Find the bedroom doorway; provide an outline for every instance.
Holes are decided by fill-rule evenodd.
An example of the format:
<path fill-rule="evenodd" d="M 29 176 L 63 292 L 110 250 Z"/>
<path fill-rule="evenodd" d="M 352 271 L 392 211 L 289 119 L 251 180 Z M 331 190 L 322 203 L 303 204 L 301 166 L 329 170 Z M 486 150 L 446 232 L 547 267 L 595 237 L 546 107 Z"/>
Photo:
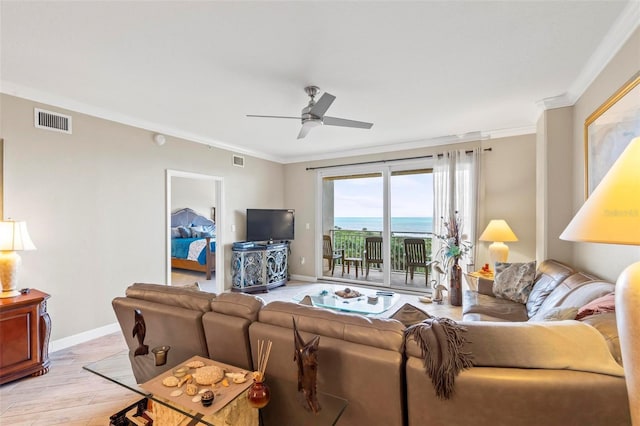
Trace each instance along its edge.
<path fill-rule="evenodd" d="M 166 223 L 165 228 L 166 250 L 166 285 L 182 285 L 198 283 L 203 290 L 211 292 L 219 293 L 224 291 L 224 248 L 223 223 L 224 219 L 223 196 L 223 177 L 166 169 Z M 204 218 L 212 220 L 215 224 L 212 241 L 212 245 L 215 259 L 211 261 L 215 266 L 211 278 L 207 279 L 205 272 L 194 271 L 187 269 L 172 269 L 172 213 L 181 209 L 191 209 Z M 219 251 L 219 255 L 214 254 Z"/>

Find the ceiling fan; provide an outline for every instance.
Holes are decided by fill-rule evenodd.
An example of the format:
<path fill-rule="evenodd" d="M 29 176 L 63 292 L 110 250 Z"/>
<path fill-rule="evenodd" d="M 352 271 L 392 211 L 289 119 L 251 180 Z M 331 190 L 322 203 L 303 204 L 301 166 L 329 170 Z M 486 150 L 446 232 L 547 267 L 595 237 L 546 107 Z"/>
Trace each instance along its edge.
<path fill-rule="evenodd" d="M 251 115 L 247 114 L 247 117 L 276 118 L 299 119 L 302 123 L 302 127 L 298 135 L 298 139 L 304 138 L 312 128 L 322 125 L 327 125 L 358 128 L 369 129 L 373 126 L 373 123 L 364 122 L 333 117 L 326 116 L 324 115 L 335 99 L 336 97 L 326 92 L 316 102 L 315 97 L 318 93 L 320 89 L 316 86 L 306 86 L 305 91 L 310 98 L 309 104 L 301 110 L 301 117 L 263 115 Z"/>

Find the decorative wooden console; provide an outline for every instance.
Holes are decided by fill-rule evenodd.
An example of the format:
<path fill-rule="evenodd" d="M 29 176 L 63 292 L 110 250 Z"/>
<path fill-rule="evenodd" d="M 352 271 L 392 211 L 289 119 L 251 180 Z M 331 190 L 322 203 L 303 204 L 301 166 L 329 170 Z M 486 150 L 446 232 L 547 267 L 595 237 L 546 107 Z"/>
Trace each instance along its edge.
<path fill-rule="evenodd" d="M 46 302 L 50 295 L 32 288 L 29 293 L 9 298 L 0 299 L 0 385 L 29 375 L 37 376 L 46 374 L 49 369 L 48 347 L 51 327 L 51 321 L 46 309 Z"/>
<path fill-rule="evenodd" d="M 234 244 L 232 251 L 232 290 L 250 293 L 257 292 L 265 292 L 272 288 L 286 284 L 288 273 L 288 254 L 289 246 L 287 242 L 277 243 L 266 243 L 243 242 Z"/>

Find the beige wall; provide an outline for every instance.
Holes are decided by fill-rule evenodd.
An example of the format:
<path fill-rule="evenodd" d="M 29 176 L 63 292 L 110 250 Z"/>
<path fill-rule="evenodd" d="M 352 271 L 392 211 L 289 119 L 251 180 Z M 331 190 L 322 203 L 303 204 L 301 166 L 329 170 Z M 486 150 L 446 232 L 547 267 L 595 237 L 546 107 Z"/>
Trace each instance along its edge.
<path fill-rule="evenodd" d="M 584 202 L 584 139 L 583 135 L 585 119 L 636 73 L 640 70 L 640 29 L 638 29 L 589 87 L 574 106 L 573 117 L 573 184 L 574 190 L 572 195 L 574 214 Z M 573 263 L 578 267 L 596 274 L 614 282 L 623 269 L 640 258 L 640 248 L 631 246 L 585 243 L 568 243 L 573 245 Z"/>
<path fill-rule="evenodd" d="M 2 94 L 1 100 L 5 163 L 4 174 L 4 217 L 26 220 L 37 251 L 22 253 L 23 264 L 20 286 L 38 288 L 52 295 L 48 307 L 52 320 L 52 340 L 59 339 L 114 323 L 115 319 L 110 303 L 114 297 L 123 295 L 126 287 L 134 282 L 165 283 L 165 181 L 166 169 L 170 169 L 224 177 L 225 233 L 225 266 L 230 262 L 230 242 L 244 239 L 245 210 L 249 207 L 283 207 L 283 165 L 246 156 L 245 168 L 233 167 L 230 152 L 196 143 L 168 137 L 165 146 L 157 146 L 153 141 L 151 132 Z M 37 129 L 33 127 L 33 110 L 36 106 L 73 115 L 73 136 Z M 228 267 L 224 285 L 231 287 Z M 231 225 L 238 225 L 235 232 L 231 232 Z"/>
<path fill-rule="evenodd" d="M 537 226 L 536 236 L 538 243 L 536 256 L 538 261 L 550 258 L 567 263 L 572 263 L 572 244 L 558 238 L 573 216 L 572 207 L 572 194 L 574 190 L 572 181 L 573 171 L 573 152 L 571 144 L 573 137 L 573 107 L 566 107 L 544 111 L 539 120 L 537 138 L 537 188 L 536 192 Z"/>
<path fill-rule="evenodd" d="M 214 181 L 197 179 L 177 176 L 173 176 L 171 183 L 171 212 L 184 208 L 190 208 L 206 218 L 211 218 L 211 208 L 215 206 L 216 185 Z"/>
<path fill-rule="evenodd" d="M 479 215 L 481 232 L 491 218 L 503 218 L 507 220 L 519 238 L 518 242 L 508 244 L 511 249 L 510 261 L 525 261 L 535 259 L 535 135 L 522 136 L 484 141 L 481 144 L 483 148 L 492 148 L 491 152 L 482 153 L 482 164 L 484 179 L 482 199 Z M 315 244 L 316 186 L 316 171 L 306 171 L 306 168 L 366 161 L 386 160 L 427 155 L 442 152 L 445 147 L 431 147 L 406 151 L 311 162 L 289 164 L 285 165 L 285 207 L 296 209 L 296 237 L 291 247 L 290 270 L 293 275 L 315 277 L 316 273 L 314 259 L 320 259 L 320 253 Z M 478 249 L 477 265 L 488 262 L 488 243 L 479 243 Z M 479 141 L 446 147 L 446 149 L 459 149 L 477 146 Z M 301 258 L 305 258 L 305 263 L 301 264 Z"/>

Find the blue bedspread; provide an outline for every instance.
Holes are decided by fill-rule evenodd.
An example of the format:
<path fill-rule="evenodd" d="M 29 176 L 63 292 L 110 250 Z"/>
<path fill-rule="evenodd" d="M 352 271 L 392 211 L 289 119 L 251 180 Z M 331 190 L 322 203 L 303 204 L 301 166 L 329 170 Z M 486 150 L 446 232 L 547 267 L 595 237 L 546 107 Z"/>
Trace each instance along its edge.
<path fill-rule="evenodd" d="M 180 238 L 176 239 L 171 239 L 171 257 L 183 259 L 188 259 L 189 247 L 192 242 L 202 239 L 196 238 Z M 203 249 L 200 253 L 198 258 L 198 262 L 202 265 L 206 265 L 206 250 Z M 213 238 L 210 244 L 211 248 L 211 252 L 215 252 L 215 242 Z"/>

